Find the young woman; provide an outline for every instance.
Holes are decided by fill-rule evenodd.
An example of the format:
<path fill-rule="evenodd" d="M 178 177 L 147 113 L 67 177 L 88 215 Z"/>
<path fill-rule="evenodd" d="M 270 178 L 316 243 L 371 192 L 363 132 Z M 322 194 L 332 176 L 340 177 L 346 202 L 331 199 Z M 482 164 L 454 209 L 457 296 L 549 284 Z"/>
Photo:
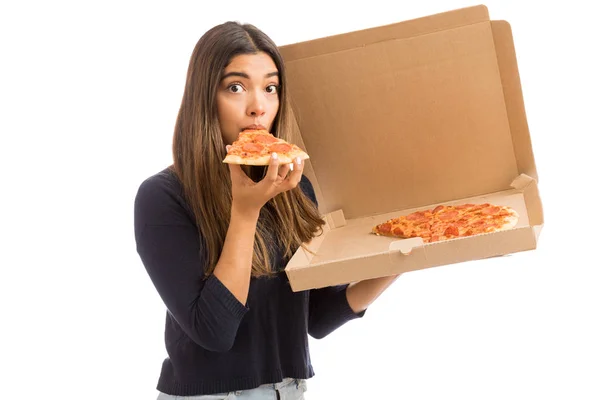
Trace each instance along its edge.
<path fill-rule="evenodd" d="M 283 268 L 296 249 L 319 233 L 323 224 L 311 183 L 303 174 L 303 161 L 281 165 L 274 153 L 268 167 L 244 167 L 222 163 L 228 146 L 246 128 L 263 128 L 288 141 L 297 127 L 291 110 L 284 65 L 276 45 L 254 26 L 228 22 L 211 29 L 200 38 L 191 56 L 183 98 L 176 122 L 173 143 L 173 165 L 148 178 L 140 185 L 135 201 L 135 235 L 139 256 L 166 307 L 165 345 L 169 357 L 164 360 L 158 383 L 159 399 L 302 399 L 306 380 L 314 375 L 308 348 L 308 334 L 315 338 L 323 338 L 346 322 L 362 316 L 367 308 L 397 277 L 388 277 L 295 293 L 291 289 Z"/>

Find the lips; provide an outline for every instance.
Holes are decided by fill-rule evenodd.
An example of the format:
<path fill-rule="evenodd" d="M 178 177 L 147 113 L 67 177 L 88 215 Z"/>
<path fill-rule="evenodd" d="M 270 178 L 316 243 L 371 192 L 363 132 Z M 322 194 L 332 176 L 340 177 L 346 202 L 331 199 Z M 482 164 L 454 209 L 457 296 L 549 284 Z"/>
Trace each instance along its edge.
<path fill-rule="evenodd" d="M 266 130 L 266 128 L 262 125 L 258 124 L 254 124 L 252 125 L 247 126 L 242 130 Z"/>

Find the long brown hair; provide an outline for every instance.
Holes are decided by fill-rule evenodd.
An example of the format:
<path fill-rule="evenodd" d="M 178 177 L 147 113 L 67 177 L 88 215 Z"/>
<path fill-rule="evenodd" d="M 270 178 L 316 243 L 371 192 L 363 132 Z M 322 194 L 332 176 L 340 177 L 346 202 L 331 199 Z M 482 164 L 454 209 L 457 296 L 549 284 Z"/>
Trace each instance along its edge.
<path fill-rule="evenodd" d="M 264 52 L 272 58 L 279 72 L 279 109 L 273 124 L 273 134 L 290 142 L 299 130 L 292 111 L 287 90 L 284 63 L 276 45 L 269 37 L 252 25 L 233 22 L 226 22 L 207 31 L 197 42 L 190 60 L 183 97 L 176 123 L 173 140 L 173 168 L 182 184 L 186 199 L 195 217 L 207 263 L 205 267 L 205 276 L 212 274 L 222 250 L 229 223 L 232 199 L 231 184 L 228 166 L 222 162 L 226 151 L 219 124 L 216 103 L 216 92 L 225 68 L 236 55 Z M 284 257 L 289 257 L 297 248 L 317 234 L 324 223 L 314 203 L 306 197 L 300 188 L 296 188 L 273 197 L 261 210 L 255 236 L 252 269 L 252 276 L 268 276 L 273 274 L 272 257 L 275 246 L 282 246 Z M 261 180 L 267 170 L 263 167 L 251 167 L 246 171 L 254 181 Z"/>

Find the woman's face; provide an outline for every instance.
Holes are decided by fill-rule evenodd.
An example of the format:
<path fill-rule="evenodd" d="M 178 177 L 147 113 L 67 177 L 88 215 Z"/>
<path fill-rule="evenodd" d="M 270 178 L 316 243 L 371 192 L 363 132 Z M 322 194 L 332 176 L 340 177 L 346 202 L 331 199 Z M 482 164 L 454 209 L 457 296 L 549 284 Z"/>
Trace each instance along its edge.
<path fill-rule="evenodd" d="M 270 56 L 263 52 L 255 54 L 247 54 L 234 57 L 224 70 L 217 94 L 217 105 L 219 122 L 225 144 L 232 144 L 237 138 L 240 132 L 246 128 L 255 129 L 266 129 L 270 132 L 274 120 L 277 114 L 279 106 L 279 77 L 277 68 Z"/>

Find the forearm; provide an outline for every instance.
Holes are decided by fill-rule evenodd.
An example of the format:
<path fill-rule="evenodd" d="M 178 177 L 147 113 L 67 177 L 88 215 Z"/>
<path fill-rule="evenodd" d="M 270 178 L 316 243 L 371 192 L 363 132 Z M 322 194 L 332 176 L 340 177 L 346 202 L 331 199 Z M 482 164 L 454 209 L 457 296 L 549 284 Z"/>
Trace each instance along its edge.
<path fill-rule="evenodd" d="M 254 242 L 258 213 L 254 214 L 243 214 L 232 208 L 230 223 L 226 236 L 220 258 L 216 265 L 213 273 L 223 284 L 242 304 L 246 304 L 249 288 L 251 274 Z"/>
<path fill-rule="evenodd" d="M 356 313 L 366 310 L 370 304 L 374 301 L 400 276 L 398 275 L 370 279 L 354 283 L 348 286 L 346 290 L 346 294 L 349 306 Z"/>

